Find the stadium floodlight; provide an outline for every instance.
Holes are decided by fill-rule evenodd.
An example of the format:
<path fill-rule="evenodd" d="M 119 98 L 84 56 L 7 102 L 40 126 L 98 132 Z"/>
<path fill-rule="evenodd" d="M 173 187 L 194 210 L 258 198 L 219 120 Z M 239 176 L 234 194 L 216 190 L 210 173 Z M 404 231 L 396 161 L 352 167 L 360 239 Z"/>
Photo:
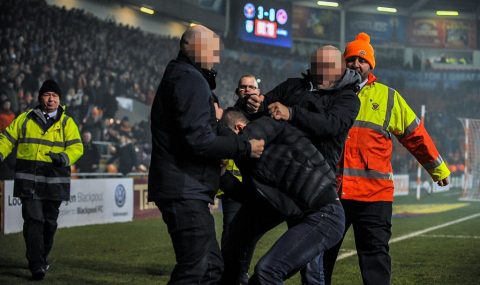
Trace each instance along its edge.
<path fill-rule="evenodd" d="M 459 12 L 457 11 L 442 11 L 438 10 L 440 11 L 436 11 L 436 15 L 439 16 L 458 16 L 459 14 Z"/>
<path fill-rule="evenodd" d="M 338 2 L 322 1 L 317 1 L 317 5 L 321 6 L 332 7 L 337 7 L 339 6 Z"/>
<path fill-rule="evenodd" d="M 396 13 L 397 11 L 397 9 L 396 8 L 384 7 L 377 7 L 377 11 L 391 13 Z"/>
<path fill-rule="evenodd" d="M 152 15 L 156 12 L 153 9 L 143 6 L 141 8 L 140 6 L 140 11 L 147 14 Z"/>

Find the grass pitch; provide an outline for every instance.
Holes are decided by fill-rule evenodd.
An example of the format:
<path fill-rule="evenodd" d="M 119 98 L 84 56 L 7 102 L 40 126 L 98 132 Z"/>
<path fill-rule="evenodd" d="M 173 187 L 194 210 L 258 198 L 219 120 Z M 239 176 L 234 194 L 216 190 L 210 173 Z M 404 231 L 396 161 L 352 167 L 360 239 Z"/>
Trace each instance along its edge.
<path fill-rule="evenodd" d="M 457 201 L 458 192 L 450 191 L 424 196 L 419 202 L 412 196 L 398 197 L 395 202 L 395 215 L 393 219 L 393 235 L 391 245 L 393 284 L 480 284 L 480 203 L 466 203 Z M 166 228 L 160 218 L 126 223 L 78 227 L 58 230 L 55 243 L 50 258 L 51 268 L 42 284 L 166 284 L 174 265 L 174 254 Z M 32 284 L 24 255 L 25 249 L 22 234 L 0 235 L 0 284 Z M 343 257 L 337 263 L 334 274 L 333 284 L 362 284 L 354 245 L 353 234 L 349 232 L 343 245 L 341 253 Z M 254 258 L 254 264 L 285 229 L 285 225 L 281 225 L 269 233 L 259 242 Z M 221 233 L 221 213 L 216 213 L 217 233 Z M 284 284 L 300 284 L 298 274 Z"/>

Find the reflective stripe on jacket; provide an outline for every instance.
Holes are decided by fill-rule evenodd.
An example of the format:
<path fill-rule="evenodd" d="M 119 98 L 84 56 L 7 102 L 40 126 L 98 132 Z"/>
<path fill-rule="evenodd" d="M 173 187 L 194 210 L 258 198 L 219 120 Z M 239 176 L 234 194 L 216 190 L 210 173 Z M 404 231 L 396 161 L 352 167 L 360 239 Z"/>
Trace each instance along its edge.
<path fill-rule="evenodd" d="M 240 171 L 235 163 L 233 159 L 231 159 L 227 161 L 226 171 L 230 171 L 241 183 L 242 181 L 242 176 Z M 224 193 L 221 189 L 219 189 L 216 195 L 217 198 L 221 197 Z"/>
<path fill-rule="evenodd" d="M 59 107 L 56 120 L 47 130 L 44 116 L 38 108 L 20 114 L 7 128 L 0 136 L 0 156 L 7 157 L 17 146 L 16 157 L 14 195 L 18 197 L 32 197 L 41 199 L 62 200 L 68 200 L 70 189 L 70 166 L 76 162 L 83 154 L 83 147 L 78 128 L 73 119 L 64 114 L 63 109 Z M 69 166 L 53 166 L 51 158 L 47 154 L 51 152 L 61 154 Z"/>
<path fill-rule="evenodd" d="M 399 141 L 420 163 L 428 172 L 435 182 L 449 176 L 450 172 L 426 130 L 423 124 L 399 93 L 395 90 L 383 84 L 375 82 L 375 76 L 371 73 L 368 81 L 358 94 L 361 104 L 360 110 L 355 122 L 349 133 L 344 150 L 343 160 L 340 160 L 337 178 L 338 186 L 341 190 L 342 199 L 362 201 L 393 201 L 394 186 L 393 181 L 393 173 L 391 164 L 392 148 L 392 135 L 396 136 Z"/>

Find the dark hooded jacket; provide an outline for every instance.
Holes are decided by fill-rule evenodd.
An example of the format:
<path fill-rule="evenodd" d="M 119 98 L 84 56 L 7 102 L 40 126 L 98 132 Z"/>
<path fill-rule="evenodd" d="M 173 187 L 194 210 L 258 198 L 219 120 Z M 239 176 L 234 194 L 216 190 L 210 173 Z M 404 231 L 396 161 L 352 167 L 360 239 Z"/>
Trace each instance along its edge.
<path fill-rule="evenodd" d="M 148 185 L 148 197 L 149 201 L 180 199 L 195 199 L 213 202 L 213 198 L 218 189 L 221 158 L 249 157 L 250 145 L 247 140 L 233 136 L 227 137 L 217 136 L 217 125 L 211 89 L 215 88 L 214 79 L 211 74 L 197 66 L 186 57 L 181 54 L 176 59 L 171 61 L 167 66 L 153 103 L 151 113 L 152 151 Z"/>
<path fill-rule="evenodd" d="M 242 174 L 243 180 L 243 186 L 230 174 L 222 175 L 221 184 L 222 188 L 235 190 L 239 188 L 254 189 L 270 202 L 275 208 L 287 218 L 297 217 L 308 211 L 315 211 L 327 204 L 333 203 L 338 200 L 335 183 L 335 174 L 322 155 L 306 136 L 303 132 L 285 122 L 275 120 L 269 117 L 264 116 L 249 123 L 240 135 L 249 138 L 261 138 L 265 140 L 265 149 L 260 159 L 239 160 L 235 161 Z"/>
<path fill-rule="evenodd" d="M 279 102 L 288 107 L 291 113 L 290 123 L 303 131 L 315 146 L 323 155 L 332 169 L 336 169 L 336 166 L 341 155 L 348 132 L 354 122 L 360 107 L 360 102 L 356 94 L 359 89 L 358 85 L 361 83 L 361 76 L 355 71 L 346 68 L 345 73 L 341 79 L 337 81 L 333 88 L 316 90 L 313 81 L 309 73 L 305 74 L 302 78 L 291 78 L 282 83 L 265 95 L 265 99 L 254 118 L 268 113 L 268 105 L 275 102 Z M 245 98 L 237 100 L 236 106 L 244 110 L 246 105 Z"/>

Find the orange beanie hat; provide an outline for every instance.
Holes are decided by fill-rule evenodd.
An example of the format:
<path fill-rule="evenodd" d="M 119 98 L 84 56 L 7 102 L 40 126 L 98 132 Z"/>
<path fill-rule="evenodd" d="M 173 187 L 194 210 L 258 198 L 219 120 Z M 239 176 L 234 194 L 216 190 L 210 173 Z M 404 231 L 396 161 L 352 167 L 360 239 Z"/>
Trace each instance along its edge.
<path fill-rule="evenodd" d="M 370 42 L 370 36 L 366 33 L 362 32 L 357 35 L 353 41 L 347 43 L 344 54 L 344 58 L 346 59 L 350 57 L 357 56 L 362 58 L 366 60 L 370 65 L 373 70 L 375 67 L 375 63 L 374 50 Z"/>

